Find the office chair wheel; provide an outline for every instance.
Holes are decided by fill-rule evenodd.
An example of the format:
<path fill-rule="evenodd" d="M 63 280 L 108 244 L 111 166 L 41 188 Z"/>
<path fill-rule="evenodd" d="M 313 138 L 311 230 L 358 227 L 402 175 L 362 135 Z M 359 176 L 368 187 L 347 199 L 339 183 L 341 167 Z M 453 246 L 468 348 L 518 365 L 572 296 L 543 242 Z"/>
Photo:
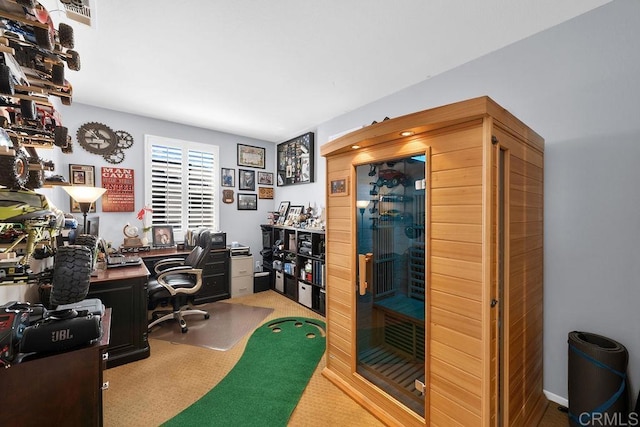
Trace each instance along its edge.
<path fill-rule="evenodd" d="M 188 330 L 189 329 L 185 326 L 186 327 L 182 327 L 181 330 L 182 333 L 186 333 Z"/>
<path fill-rule="evenodd" d="M 204 315 L 205 320 L 206 319 L 209 319 L 210 317 L 210 316 L 208 313 Z"/>

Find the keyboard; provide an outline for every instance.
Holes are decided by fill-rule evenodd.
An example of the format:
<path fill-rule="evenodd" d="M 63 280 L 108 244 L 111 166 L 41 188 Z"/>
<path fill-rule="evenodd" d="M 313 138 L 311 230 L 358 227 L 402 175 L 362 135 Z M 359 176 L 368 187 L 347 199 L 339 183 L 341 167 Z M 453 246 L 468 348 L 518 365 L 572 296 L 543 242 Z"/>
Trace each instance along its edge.
<path fill-rule="evenodd" d="M 130 266 L 141 265 L 142 261 L 141 257 L 136 255 L 111 255 L 107 257 L 107 268 L 112 268 Z"/>

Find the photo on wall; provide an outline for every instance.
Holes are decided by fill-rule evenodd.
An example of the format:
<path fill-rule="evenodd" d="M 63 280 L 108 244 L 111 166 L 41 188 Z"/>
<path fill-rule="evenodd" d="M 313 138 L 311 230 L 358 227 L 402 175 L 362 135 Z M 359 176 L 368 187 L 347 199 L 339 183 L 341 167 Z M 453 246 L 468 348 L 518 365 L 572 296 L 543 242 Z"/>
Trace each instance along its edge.
<path fill-rule="evenodd" d="M 257 194 L 243 194 L 239 193 L 237 199 L 237 210 L 257 210 Z"/>
<path fill-rule="evenodd" d="M 235 169 L 231 168 L 221 168 L 221 186 L 224 187 L 234 187 L 235 185 Z"/>
<path fill-rule="evenodd" d="M 244 190 L 255 191 L 255 171 L 243 169 L 239 169 L 239 175 L 238 179 L 239 183 L 239 189 Z"/>

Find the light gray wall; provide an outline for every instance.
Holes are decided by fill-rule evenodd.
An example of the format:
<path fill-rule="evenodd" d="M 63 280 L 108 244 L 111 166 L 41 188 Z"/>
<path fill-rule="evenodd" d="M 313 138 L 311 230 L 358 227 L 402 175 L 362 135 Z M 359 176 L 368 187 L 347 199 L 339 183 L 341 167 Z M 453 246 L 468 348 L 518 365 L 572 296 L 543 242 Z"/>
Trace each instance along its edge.
<path fill-rule="evenodd" d="M 633 0 L 617 0 L 589 13 L 366 106 L 319 125 L 316 135 L 319 146 L 331 135 L 380 120 L 478 96 L 488 95 L 531 127 L 546 139 L 545 165 L 544 294 L 544 389 L 561 398 L 567 398 L 567 334 L 574 329 L 601 334 L 617 340 L 627 347 L 630 354 L 629 373 L 636 394 L 640 376 L 640 288 L 638 284 L 640 221 L 640 169 L 637 165 L 640 153 L 640 2 Z M 486 25 L 500 25 L 498 21 Z"/>
<path fill-rule="evenodd" d="M 123 239 L 122 228 L 128 222 L 141 228 L 141 222 L 136 219 L 136 212 L 144 206 L 144 135 L 148 134 L 187 141 L 216 145 L 220 148 L 220 166 L 235 169 L 236 180 L 234 204 L 223 204 L 221 192 L 218 199 L 220 206 L 220 230 L 227 232 L 227 242 L 236 241 L 250 246 L 255 256 L 259 257 L 261 246 L 260 224 L 265 223 L 268 212 L 274 210 L 274 201 L 269 199 L 259 199 L 257 211 L 237 211 L 238 178 L 237 147 L 238 143 L 266 148 L 266 169 L 253 169 L 257 171 L 266 171 L 273 172 L 275 165 L 274 145 L 269 142 L 148 118 L 80 104 L 74 104 L 69 107 L 60 107 L 65 126 L 69 128 L 74 140 L 74 152 L 69 155 L 59 154 L 59 150 L 55 150 L 56 172 L 68 178 L 68 164 L 77 164 L 92 165 L 96 167 L 96 176 L 100 174 L 101 166 L 116 166 L 134 169 L 135 189 L 135 211 L 126 213 L 102 212 L 101 203 L 98 203 L 96 215 L 100 218 L 101 235 L 116 246 L 122 245 Z M 118 165 L 111 165 L 101 156 L 87 152 L 76 143 L 75 133 L 81 124 L 93 121 L 103 123 L 115 130 L 123 130 L 129 132 L 134 138 L 134 145 L 125 151 L 125 160 Z M 67 213 L 69 209 L 69 197 L 60 187 L 47 190 L 42 190 L 54 203 Z M 101 182 L 97 176 L 96 185 L 100 186 Z M 81 214 L 76 216 L 81 222 Z M 247 190 L 242 193 L 253 193 Z"/>
<path fill-rule="evenodd" d="M 562 398 L 567 398 L 567 334 L 573 329 L 594 332 L 616 339 L 626 346 L 630 353 L 629 374 L 636 394 L 640 380 L 640 289 L 638 285 L 640 209 L 639 183 L 640 135 L 640 2 L 633 0 L 617 0 L 598 9 L 443 74 L 310 129 L 316 136 L 316 183 L 276 188 L 275 207 L 280 200 L 325 206 L 325 162 L 319 155 L 319 148 L 331 135 L 376 121 L 487 94 L 543 136 L 546 140 L 545 165 L 545 238 L 544 389 Z M 235 168 L 235 142 L 267 146 L 267 171 L 274 171 L 275 157 L 273 146 L 244 138 L 84 106 L 76 110 L 77 106 L 61 112 L 71 130 L 86 121 L 95 120 L 132 133 L 138 145 L 144 132 L 221 145 L 222 166 Z M 258 248 L 258 224 L 264 221 L 267 210 L 274 210 L 274 204 L 259 200 L 259 212 L 237 212 L 234 206 L 223 206 L 221 223 L 231 240 L 245 241 Z M 101 158 L 78 149 L 68 162 L 101 165 Z M 134 215 L 114 214 L 111 233 L 116 236 L 124 222 L 135 219 Z M 124 165 L 138 170 L 141 157 L 129 150 Z M 136 188 L 142 188 L 141 173 L 137 175 Z M 433 41 L 417 41 L 416 54 L 420 53 L 419 44 Z M 141 193 L 135 198 L 142 203 Z M 500 22 L 486 22 L 495 26 Z"/>

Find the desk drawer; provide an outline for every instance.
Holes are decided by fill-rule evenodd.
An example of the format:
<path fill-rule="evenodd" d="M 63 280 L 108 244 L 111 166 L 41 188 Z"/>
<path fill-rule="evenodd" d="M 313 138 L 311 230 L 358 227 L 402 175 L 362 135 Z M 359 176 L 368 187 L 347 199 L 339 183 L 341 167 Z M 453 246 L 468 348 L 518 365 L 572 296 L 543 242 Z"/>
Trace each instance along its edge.
<path fill-rule="evenodd" d="M 232 298 L 253 293 L 253 276 L 245 276 L 247 277 L 240 276 L 232 278 L 231 285 L 231 296 Z"/>
<path fill-rule="evenodd" d="M 253 256 L 244 256 L 240 257 L 231 257 L 231 276 L 234 277 L 245 276 L 249 276 L 253 279 Z"/>

